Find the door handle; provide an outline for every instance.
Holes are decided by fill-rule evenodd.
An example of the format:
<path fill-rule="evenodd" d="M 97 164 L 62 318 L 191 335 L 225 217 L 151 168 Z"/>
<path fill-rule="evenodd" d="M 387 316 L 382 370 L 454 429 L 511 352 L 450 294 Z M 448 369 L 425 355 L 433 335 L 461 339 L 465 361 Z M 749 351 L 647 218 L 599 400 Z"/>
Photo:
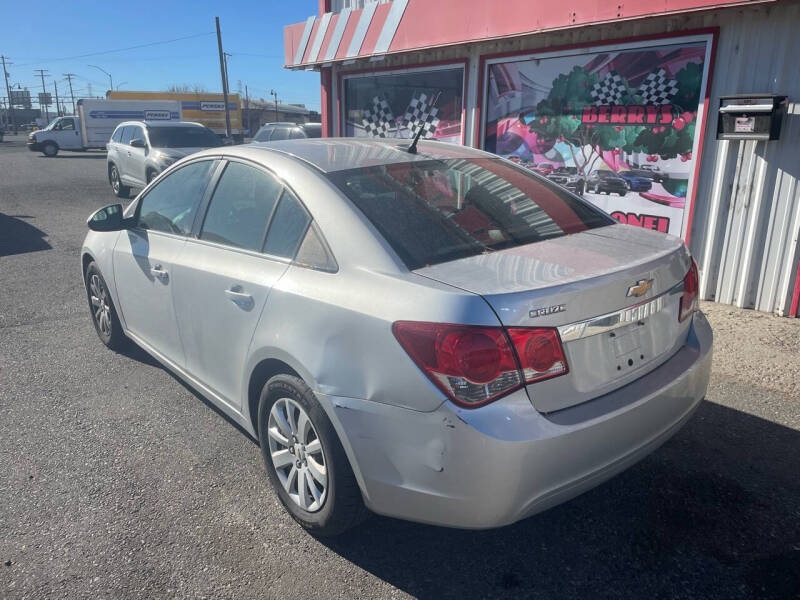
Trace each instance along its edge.
<path fill-rule="evenodd" d="M 157 264 L 150 269 L 151 274 L 165 283 L 168 279 L 168 272 L 162 268 L 161 264 Z"/>
<path fill-rule="evenodd" d="M 232 288 L 225 290 L 225 295 L 238 306 L 246 310 L 250 310 L 254 304 L 252 295 L 242 291 L 241 286 L 235 285 Z"/>

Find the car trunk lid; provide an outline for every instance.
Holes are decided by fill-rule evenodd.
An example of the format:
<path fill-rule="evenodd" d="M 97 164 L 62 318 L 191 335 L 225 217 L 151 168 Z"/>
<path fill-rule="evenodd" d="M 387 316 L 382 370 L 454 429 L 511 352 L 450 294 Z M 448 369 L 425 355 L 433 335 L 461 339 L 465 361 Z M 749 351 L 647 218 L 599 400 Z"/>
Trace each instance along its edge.
<path fill-rule="evenodd" d="M 414 273 L 481 295 L 492 307 L 503 325 L 510 327 L 558 327 L 569 368 L 569 374 L 528 385 L 528 392 L 535 407 L 542 412 L 550 412 L 571 406 L 609 392 L 642 376 L 662 363 L 684 343 L 688 324 L 677 321 L 683 279 L 690 265 L 688 252 L 680 239 L 625 225 L 611 225 L 532 244 L 418 269 Z"/>

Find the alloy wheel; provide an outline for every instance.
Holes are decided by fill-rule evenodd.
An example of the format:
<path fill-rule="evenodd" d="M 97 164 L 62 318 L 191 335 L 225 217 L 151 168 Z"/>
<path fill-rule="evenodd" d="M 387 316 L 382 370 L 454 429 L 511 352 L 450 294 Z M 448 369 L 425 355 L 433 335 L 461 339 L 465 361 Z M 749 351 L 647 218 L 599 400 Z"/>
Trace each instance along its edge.
<path fill-rule="evenodd" d="M 112 330 L 112 326 L 109 301 L 107 290 L 99 277 L 96 273 L 91 276 L 89 285 L 90 289 L 92 309 L 95 321 L 102 334 L 107 337 L 111 336 Z"/>
<path fill-rule="evenodd" d="M 115 193 L 119 193 L 120 184 L 119 175 L 116 167 L 112 167 L 111 174 L 111 182 L 112 188 Z"/>
<path fill-rule="evenodd" d="M 268 425 L 269 451 L 274 468 L 285 491 L 296 504 L 305 511 L 314 512 L 321 509 L 326 499 L 328 487 L 327 464 L 322 444 L 308 415 L 301 405 L 291 398 L 278 398 L 270 410 Z"/>

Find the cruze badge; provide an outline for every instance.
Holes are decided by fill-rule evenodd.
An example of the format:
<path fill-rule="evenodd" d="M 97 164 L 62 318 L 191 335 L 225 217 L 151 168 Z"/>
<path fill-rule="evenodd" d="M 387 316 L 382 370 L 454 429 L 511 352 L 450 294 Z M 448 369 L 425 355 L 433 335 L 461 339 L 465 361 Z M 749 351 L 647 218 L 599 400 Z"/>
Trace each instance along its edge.
<path fill-rule="evenodd" d="M 629 287 L 626 296 L 629 297 L 640 297 L 645 295 L 652 287 L 653 283 L 653 279 L 643 279 L 636 282 L 636 284 Z"/>
<path fill-rule="evenodd" d="M 547 307 L 533 309 L 529 311 L 529 317 L 534 318 L 549 315 L 566 311 L 566 304 L 561 304 Z"/>

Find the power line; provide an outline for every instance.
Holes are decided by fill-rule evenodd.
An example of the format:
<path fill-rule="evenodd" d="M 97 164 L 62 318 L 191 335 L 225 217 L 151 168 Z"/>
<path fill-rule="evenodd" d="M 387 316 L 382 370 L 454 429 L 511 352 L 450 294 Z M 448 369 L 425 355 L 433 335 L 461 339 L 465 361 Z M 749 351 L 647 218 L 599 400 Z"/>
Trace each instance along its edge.
<path fill-rule="evenodd" d="M 101 55 L 138 49 L 159 45 L 167 44 L 209 35 L 214 35 L 216 32 L 205 32 L 167 40 L 159 41 L 122 48 L 107 50 L 72 56 L 59 58 L 47 58 L 36 60 L 38 61 L 17 65 L 18 67 L 28 66 L 45 62 L 54 62 L 78 59 Z"/>

